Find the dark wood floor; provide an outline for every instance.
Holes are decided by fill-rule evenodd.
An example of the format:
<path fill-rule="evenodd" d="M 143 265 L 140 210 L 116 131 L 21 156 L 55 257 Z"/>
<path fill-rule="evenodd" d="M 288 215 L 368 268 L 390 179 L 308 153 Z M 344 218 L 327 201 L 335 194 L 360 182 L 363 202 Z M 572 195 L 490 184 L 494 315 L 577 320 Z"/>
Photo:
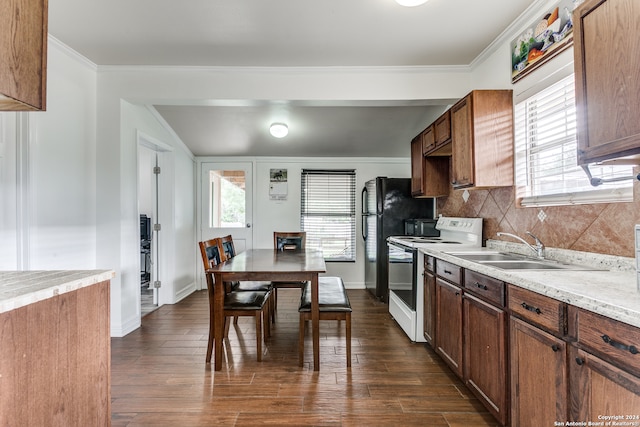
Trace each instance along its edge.
<path fill-rule="evenodd" d="M 252 318 L 240 318 L 239 325 L 232 327 L 226 342 L 223 371 L 215 372 L 205 362 L 208 328 L 208 302 L 204 291 L 197 292 L 176 305 L 165 305 L 142 319 L 142 327 L 123 338 L 112 338 L 112 426 L 247 426 L 251 425 L 344 426 L 494 426 L 495 421 L 464 386 L 425 344 L 412 344 L 390 317 L 386 305 L 378 302 L 363 290 L 348 290 L 353 309 L 352 368 L 346 369 L 344 325 L 333 321 L 321 321 L 321 366 L 319 374 L 308 363 L 312 358 L 311 337 L 307 333 L 305 366 L 299 369 L 297 361 L 299 290 L 279 290 L 277 318 L 272 337 L 265 344 L 263 362 L 256 362 L 255 330 Z"/>

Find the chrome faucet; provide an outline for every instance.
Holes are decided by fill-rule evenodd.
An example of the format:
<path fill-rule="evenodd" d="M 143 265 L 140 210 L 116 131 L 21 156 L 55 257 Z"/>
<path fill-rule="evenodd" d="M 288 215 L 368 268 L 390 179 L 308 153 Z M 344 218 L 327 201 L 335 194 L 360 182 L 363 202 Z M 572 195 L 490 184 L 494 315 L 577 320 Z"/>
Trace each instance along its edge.
<path fill-rule="evenodd" d="M 543 243 L 534 235 L 530 231 L 526 231 L 526 235 L 527 234 L 532 237 L 535 241 L 536 246 L 535 247 L 527 242 L 519 236 L 510 233 L 502 232 L 497 232 L 497 236 L 507 236 L 515 238 L 523 243 L 529 248 L 535 252 L 538 258 L 543 259 L 545 255 L 544 251 L 545 247 Z"/>

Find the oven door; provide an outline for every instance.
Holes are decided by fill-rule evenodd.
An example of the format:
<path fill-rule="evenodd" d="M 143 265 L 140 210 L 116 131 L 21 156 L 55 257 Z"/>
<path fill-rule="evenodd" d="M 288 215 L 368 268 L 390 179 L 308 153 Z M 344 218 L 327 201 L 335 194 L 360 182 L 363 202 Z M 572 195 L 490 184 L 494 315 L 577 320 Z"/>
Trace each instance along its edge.
<path fill-rule="evenodd" d="M 388 263 L 388 271 L 389 291 L 394 293 L 411 311 L 416 312 L 417 288 L 417 281 L 416 277 L 417 271 L 417 249 L 404 246 L 389 242 L 388 245 L 389 252 Z"/>

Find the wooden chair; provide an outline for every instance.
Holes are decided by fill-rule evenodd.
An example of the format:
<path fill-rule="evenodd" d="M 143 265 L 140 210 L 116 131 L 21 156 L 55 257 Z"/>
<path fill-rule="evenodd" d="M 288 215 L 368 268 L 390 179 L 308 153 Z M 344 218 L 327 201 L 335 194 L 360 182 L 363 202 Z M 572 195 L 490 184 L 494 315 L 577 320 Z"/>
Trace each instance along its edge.
<path fill-rule="evenodd" d="M 237 281 L 233 282 L 229 282 L 228 284 L 230 291 L 242 292 L 243 291 L 272 291 L 273 287 L 272 282 L 266 281 Z M 223 262 L 236 256 L 235 244 L 234 246 L 232 235 L 228 235 L 218 239 L 219 248 L 222 259 Z M 275 307 L 276 301 L 274 297 L 275 293 L 274 292 L 270 294 L 269 303 L 271 321 L 275 323 Z M 234 319 L 234 324 L 237 324 L 237 316 Z"/>
<path fill-rule="evenodd" d="M 351 367 L 351 314 L 352 310 L 343 281 L 340 277 L 332 277 L 324 276 L 319 278 L 318 292 L 319 312 L 319 320 L 345 320 L 346 328 L 346 345 L 347 367 Z M 311 319 L 312 315 L 311 310 L 311 285 L 308 281 L 303 288 L 299 309 L 300 318 L 299 323 L 299 366 L 302 367 L 304 358 L 304 342 L 306 321 Z"/>
<path fill-rule="evenodd" d="M 270 291 L 229 291 L 225 285 L 224 311 L 225 325 L 225 336 L 227 336 L 229 325 L 228 318 L 240 316 L 255 316 L 257 355 L 257 360 L 262 361 L 262 345 L 263 325 L 265 338 L 270 336 L 269 319 L 269 303 Z M 219 239 L 212 239 L 199 243 L 203 263 L 205 270 L 222 262 L 222 256 Z M 213 350 L 214 338 L 214 289 L 213 274 L 205 273 L 208 291 L 210 314 L 210 318 L 208 344 L 206 362 L 210 363 Z"/>
<path fill-rule="evenodd" d="M 302 231 L 303 232 L 274 232 L 274 250 L 279 251 L 301 251 L 305 249 L 306 237 L 306 232 Z M 274 291 L 273 295 L 274 301 L 274 305 L 277 309 L 277 289 L 282 288 L 302 288 L 306 282 L 302 281 L 274 281 L 272 284 Z"/>

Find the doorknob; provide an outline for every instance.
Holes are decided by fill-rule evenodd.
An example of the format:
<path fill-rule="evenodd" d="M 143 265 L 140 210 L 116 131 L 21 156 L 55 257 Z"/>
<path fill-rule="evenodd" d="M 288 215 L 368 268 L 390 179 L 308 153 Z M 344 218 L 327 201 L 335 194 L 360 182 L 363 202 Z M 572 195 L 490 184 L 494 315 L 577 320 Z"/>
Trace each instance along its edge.
<path fill-rule="evenodd" d="M 246 226 L 246 228 L 251 228 L 251 224 L 249 223 L 247 223 Z"/>

